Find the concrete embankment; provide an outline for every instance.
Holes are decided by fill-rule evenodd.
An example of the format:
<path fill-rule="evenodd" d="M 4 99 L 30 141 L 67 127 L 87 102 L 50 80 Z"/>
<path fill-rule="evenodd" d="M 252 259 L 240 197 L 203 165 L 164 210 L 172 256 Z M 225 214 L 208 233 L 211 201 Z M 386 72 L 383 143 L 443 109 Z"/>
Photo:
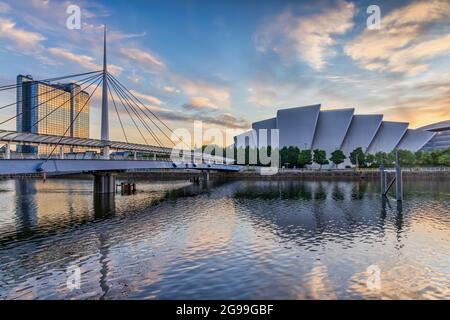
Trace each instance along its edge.
<path fill-rule="evenodd" d="M 304 170 L 280 170 L 277 174 L 269 175 L 263 175 L 256 171 L 251 170 L 238 172 L 216 172 L 212 171 L 209 176 L 211 180 L 319 180 L 350 180 L 373 179 L 379 178 L 379 172 L 376 170 L 357 171 L 353 170 L 324 170 L 318 171 Z M 170 170 L 138 172 L 128 172 L 118 173 L 117 179 L 130 179 L 137 180 L 141 179 L 160 180 L 189 180 L 195 177 L 199 177 L 202 172 L 195 170 Z M 450 179 L 450 170 L 412 170 L 408 169 L 403 171 L 403 179 Z M 46 179 L 59 178 L 86 179 L 91 179 L 93 175 L 87 174 L 74 174 L 70 175 L 48 175 Z M 42 178 L 42 174 L 22 176 L 19 178 Z M 17 178 L 4 176 L 0 178 L 6 179 Z M 388 173 L 388 177 L 393 176 L 395 173 Z"/>
<path fill-rule="evenodd" d="M 226 172 L 210 172 L 210 179 L 215 180 L 315 180 L 319 179 L 328 180 L 350 180 L 373 179 L 379 178 L 379 174 L 378 170 L 368 171 L 340 170 L 305 171 L 297 170 L 283 170 L 273 175 L 262 175 L 256 171 Z M 184 180 L 199 176 L 200 172 L 194 170 L 188 171 L 167 170 L 158 172 L 153 171 L 137 173 L 123 173 L 119 174 L 118 178 L 131 179 L 144 179 L 167 180 Z M 403 173 L 403 179 L 450 179 L 450 171 L 428 171 L 406 170 Z M 388 173 L 388 177 L 393 176 L 395 173 Z"/>
<path fill-rule="evenodd" d="M 379 178 L 379 171 L 376 170 L 372 171 L 337 170 L 307 171 L 293 170 L 286 171 L 281 171 L 273 175 L 262 175 L 258 172 L 254 171 L 246 171 L 235 173 L 215 173 L 210 176 L 214 178 L 238 180 L 242 179 L 253 180 L 314 180 L 318 179 L 341 180 L 349 180 L 374 179 Z M 450 171 L 412 171 L 406 170 L 402 173 L 404 179 L 450 179 Z M 393 172 L 388 174 L 388 176 L 394 176 Z"/>

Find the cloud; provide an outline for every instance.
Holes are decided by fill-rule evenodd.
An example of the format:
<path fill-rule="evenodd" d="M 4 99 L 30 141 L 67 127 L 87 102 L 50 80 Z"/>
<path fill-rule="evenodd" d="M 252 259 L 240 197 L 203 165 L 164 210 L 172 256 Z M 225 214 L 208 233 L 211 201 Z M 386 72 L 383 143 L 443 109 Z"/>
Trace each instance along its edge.
<path fill-rule="evenodd" d="M 274 21 L 270 21 L 267 27 L 256 34 L 255 39 L 257 47 L 261 52 L 273 51 L 287 59 L 293 55 L 306 62 L 313 68 L 320 71 L 326 64 L 327 58 L 336 54 L 332 47 L 336 42 L 335 36 L 342 35 L 353 27 L 353 19 L 356 10 L 354 4 L 344 1 L 338 1 L 336 5 L 310 16 L 295 16 L 293 12 L 289 10 L 276 17 Z"/>
<path fill-rule="evenodd" d="M 146 34 L 145 32 L 139 33 L 126 33 L 119 31 L 109 31 L 108 34 L 108 41 L 112 42 L 115 41 L 121 41 L 129 39 L 136 38 L 144 37 Z"/>
<path fill-rule="evenodd" d="M 147 71 L 151 73 L 158 72 L 165 69 L 165 64 L 161 60 L 151 53 L 135 48 L 121 48 L 120 51 L 121 55 L 127 59 L 132 61 L 133 63 L 137 63 Z"/>
<path fill-rule="evenodd" d="M 141 93 L 135 90 L 130 90 L 131 93 L 135 96 L 141 100 L 144 100 L 150 103 L 151 104 L 161 105 L 162 103 L 163 102 L 159 99 L 153 96 Z"/>
<path fill-rule="evenodd" d="M 131 82 L 135 84 L 139 84 L 141 82 L 141 78 L 137 75 L 135 70 L 133 70 L 131 75 L 130 75 L 127 77 Z"/>
<path fill-rule="evenodd" d="M 211 102 L 209 98 L 203 97 L 191 97 L 187 103 L 183 105 L 183 109 L 184 108 L 188 110 L 194 110 L 198 111 L 203 110 L 217 110 L 218 106 Z"/>
<path fill-rule="evenodd" d="M 55 47 L 57 48 L 52 48 L 48 49 L 49 53 L 53 55 L 54 57 L 61 58 L 67 61 L 73 62 L 79 64 L 83 68 L 92 71 L 101 70 L 103 67 L 99 64 L 96 63 L 94 58 L 86 55 L 78 55 L 71 52 L 63 48 L 59 48 Z M 108 70 L 114 75 L 118 75 L 122 72 L 123 68 L 113 65 L 108 65 Z"/>
<path fill-rule="evenodd" d="M 4 38 L 11 42 L 14 48 L 19 51 L 22 50 L 30 50 L 35 49 L 40 47 L 40 43 L 45 40 L 45 37 L 39 33 L 29 31 L 17 27 L 15 22 L 6 19 L 0 18 L 0 38 Z"/>
<path fill-rule="evenodd" d="M 229 109 L 230 105 L 230 94 L 228 88 L 221 86 L 200 81 L 194 81 L 189 79 L 183 78 L 178 78 L 178 87 L 180 87 L 184 94 L 194 98 L 198 102 L 202 102 L 198 97 L 202 97 L 204 103 L 206 98 L 208 100 L 207 105 L 213 105 L 217 108 Z"/>
<path fill-rule="evenodd" d="M 384 104 L 385 109 L 380 111 L 385 114 L 388 119 L 392 120 L 409 121 L 412 127 L 418 127 L 448 119 L 450 119 L 450 86 L 449 73 L 444 73 L 439 77 L 435 76 L 420 82 L 414 82 L 408 85 L 398 86 L 393 93 L 388 96 L 388 101 Z M 389 98 L 396 93 L 400 96 L 393 101 Z"/>
<path fill-rule="evenodd" d="M 158 112 L 158 116 L 166 120 L 171 121 L 189 122 L 198 121 L 202 121 L 207 124 L 215 125 L 219 126 L 223 128 L 238 129 L 247 129 L 250 127 L 250 123 L 245 119 L 234 115 L 230 113 L 217 114 L 213 115 L 208 115 L 208 113 L 201 113 L 193 115 L 172 111 L 163 110 Z"/>
<path fill-rule="evenodd" d="M 248 121 L 243 118 L 239 117 L 236 116 L 230 113 L 225 113 L 217 116 L 211 117 L 205 116 L 207 117 L 203 117 L 200 119 L 208 123 L 221 126 L 226 128 L 239 129 L 245 129 L 250 127 L 250 125 Z"/>
<path fill-rule="evenodd" d="M 165 92 L 170 93 L 180 93 L 180 90 L 174 87 L 170 86 L 164 86 L 163 89 Z"/>
<path fill-rule="evenodd" d="M 423 105 L 415 107 L 394 107 L 386 109 L 382 111 L 386 117 L 392 120 L 399 121 L 403 121 L 407 120 L 412 128 L 419 127 L 438 122 L 446 119 L 450 119 L 450 94 L 449 96 L 426 100 L 425 98 L 422 102 L 433 102 L 429 100 L 434 100 L 434 102 L 438 102 L 438 106 Z M 447 107 L 440 107 L 439 105 L 443 105 Z"/>
<path fill-rule="evenodd" d="M 3 2 L 0 2 L 0 13 L 7 13 L 9 12 L 11 8 L 10 7 L 7 3 Z"/>
<path fill-rule="evenodd" d="M 248 89 L 249 94 L 248 102 L 258 107 L 272 107 L 276 104 L 280 102 L 278 94 L 273 90 L 273 86 L 260 84 L 255 84 L 254 87 Z"/>
<path fill-rule="evenodd" d="M 429 31 L 433 23 L 447 21 L 450 16 L 450 2 L 443 0 L 434 0 L 430 1 L 419 1 L 394 10 L 382 18 L 380 30 L 366 30 L 346 45 L 344 51 L 363 68 L 375 71 L 385 71 L 414 74 L 428 70 L 427 60 L 450 52 L 449 39 L 450 34 L 438 35 L 430 39 L 430 35 L 435 33 Z"/>

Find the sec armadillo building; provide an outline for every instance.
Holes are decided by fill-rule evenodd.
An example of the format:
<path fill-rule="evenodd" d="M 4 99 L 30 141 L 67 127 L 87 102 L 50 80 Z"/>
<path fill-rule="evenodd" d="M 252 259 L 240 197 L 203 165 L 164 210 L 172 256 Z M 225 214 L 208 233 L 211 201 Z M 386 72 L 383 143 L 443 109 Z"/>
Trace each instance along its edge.
<path fill-rule="evenodd" d="M 260 148 L 274 145 L 278 139 L 279 148 L 294 146 L 300 149 L 318 149 L 325 150 L 329 156 L 331 152 L 340 149 L 348 156 L 354 149 L 361 147 L 364 152 L 374 154 L 378 152 L 390 152 L 396 148 L 415 152 L 422 149 L 437 133 L 424 129 L 408 129 L 409 123 L 401 122 L 383 121 L 383 114 L 361 115 L 355 114 L 354 108 L 330 110 L 321 110 L 321 104 L 301 107 L 278 110 L 276 117 L 256 122 L 251 125 L 253 129 L 235 137 L 235 147 L 245 147 Z M 278 137 L 272 137 L 271 129 L 278 129 Z M 267 129 L 267 131 L 259 129 Z"/>

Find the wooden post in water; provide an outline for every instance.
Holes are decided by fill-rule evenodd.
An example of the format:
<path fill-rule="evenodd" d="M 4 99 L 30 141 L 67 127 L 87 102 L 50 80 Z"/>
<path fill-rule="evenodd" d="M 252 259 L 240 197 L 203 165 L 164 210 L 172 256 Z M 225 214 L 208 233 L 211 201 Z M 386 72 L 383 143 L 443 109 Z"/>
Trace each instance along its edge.
<path fill-rule="evenodd" d="M 385 169 L 383 164 L 381 164 L 380 169 L 380 179 L 381 185 L 380 183 L 381 189 L 381 194 L 384 198 L 386 191 L 386 174 Z"/>
<path fill-rule="evenodd" d="M 395 170 L 396 178 L 396 197 L 397 201 L 402 201 L 403 199 L 403 192 L 402 173 L 400 164 L 398 151 L 396 151 L 396 172 Z"/>

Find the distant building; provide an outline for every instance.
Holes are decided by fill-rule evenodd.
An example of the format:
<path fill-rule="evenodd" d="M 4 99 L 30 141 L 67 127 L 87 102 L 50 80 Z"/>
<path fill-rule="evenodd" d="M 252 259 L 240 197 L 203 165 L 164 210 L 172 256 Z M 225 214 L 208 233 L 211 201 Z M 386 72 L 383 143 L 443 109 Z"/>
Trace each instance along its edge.
<path fill-rule="evenodd" d="M 432 130 L 414 129 L 408 129 L 409 123 L 399 122 L 383 121 L 383 115 L 355 115 L 353 108 L 330 110 L 321 110 L 321 104 L 302 107 L 278 110 L 277 117 L 253 123 L 252 130 L 235 137 L 235 144 L 238 148 L 247 146 L 260 148 L 271 145 L 270 129 L 279 129 L 279 148 L 294 146 L 300 149 L 318 149 L 325 150 L 328 158 L 333 151 L 340 149 L 348 156 L 355 149 L 361 147 L 365 152 L 374 154 L 378 152 L 390 152 L 396 148 L 405 150 L 418 151 L 428 143 L 437 134 Z M 260 136 L 258 129 L 268 129 L 268 135 Z M 447 135 L 447 146 L 450 141 L 450 131 L 446 131 L 449 135 Z"/>
<path fill-rule="evenodd" d="M 26 132 L 62 136 L 82 138 L 89 138 L 89 96 L 87 92 L 82 91 L 79 85 L 70 83 L 68 84 L 50 84 L 43 82 L 34 81 L 31 76 L 18 75 L 17 80 L 17 111 L 16 130 L 19 132 Z M 17 151 L 23 153 L 34 153 L 45 154 L 51 152 L 53 146 L 33 146 L 17 145 Z M 77 115 L 83 107 L 83 110 L 77 118 Z M 68 129 L 73 121 L 73 125 Z"/>
<path fill-rule="evenodd" d="M 450 120 L 444 121 L 433 124 L 420 128 L 420 129 L 435 133 L 435 135 L 423 148 L 424 151 L 430 151 L 450 148 Z"/>

